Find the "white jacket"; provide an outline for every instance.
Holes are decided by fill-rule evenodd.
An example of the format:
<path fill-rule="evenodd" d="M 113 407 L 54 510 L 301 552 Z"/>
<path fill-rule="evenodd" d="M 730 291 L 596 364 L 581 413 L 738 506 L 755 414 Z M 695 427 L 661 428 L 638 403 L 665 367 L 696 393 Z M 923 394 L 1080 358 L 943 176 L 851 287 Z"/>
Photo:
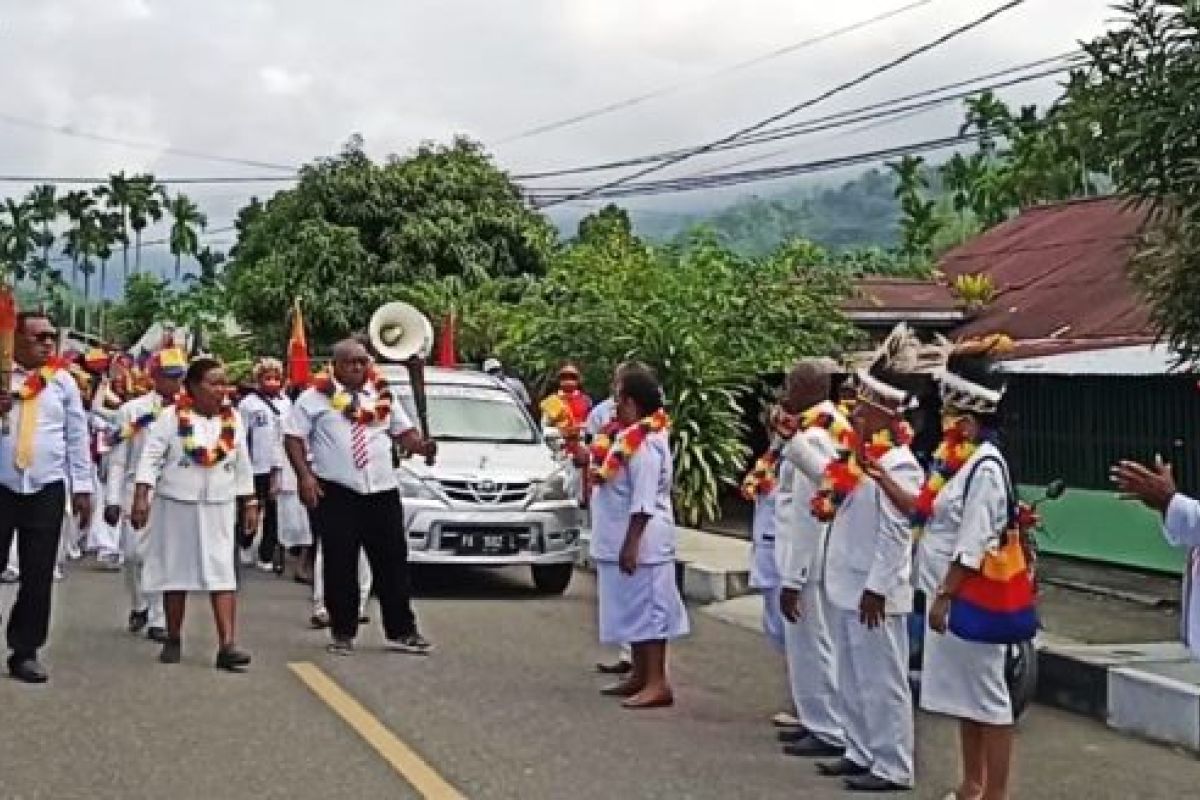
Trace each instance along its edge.
<path fill-rule="evenodd" d="M 782 587 L 801 589 L 810 581 L 820 582 L 829 525 L 814 518 L 811 512 L 811 500 L 818 488 L 825 465 L 837 455 L 837 447 L 828 431 L 820 428 L 813 428 L 798 432 L 783 448 L 778 472 L 779 480 L 775 522 L 776 534 L 776 560 Z M 817 408 L 836 414 L 840 420 L 843 416 L 832 403 L 823 403 Z"/>
<path fill-rule="evenodd" d="M 136 472 L 136 483 L 151 485 L 159 496 L 182 502 L 213 505 L 232 503 L 239 496 L 248 496 L 254 493 L 253 475 L 243 426 L 239 415 L 235 414 L 235 450 L 211 468 L 194 464 L 184 451 L 182 440 L 178 434 L 177 410 L 173 407 L 164 411 L 157 421 L 150 427 Z M 220 424 L 217 418 L 209 420 L 196 416 L 196 437 L 199 445 L 212 447 L 216 440 Z"/>
<path fill-rule="evenodd" d="M 869 590 L 884 597 L 886 614 L 904 614 L 912 611 L 913 589 L 911 581 L 912 561 L 912 525 L 907 516 L 894 506 L 873 480 L 865 477 L 840 507 L 831 525 L 824 585 L 833 605 L 844 610 L 858 609 L 864 591 Z M 895 447 L 880 460 L 881 466 L 899 486 L 911 494 L 917 494 L 924 479 L 923 471 L 908 447 Z"/>
<path fill-rule="evenodd" d="M 108 465 L 105 492 L 105 506 L 119 506 L 127 514 L 132 503 L 137 469 L 148 433 L 148 428 L 136 432 L 133 436 L 118 443 L 108 455 Z M 113 420 L 114 430 L 118 433 L 148 411 L 162 407 L 162 398 L 155 392 L 149 392 L 123 404 Z"/>

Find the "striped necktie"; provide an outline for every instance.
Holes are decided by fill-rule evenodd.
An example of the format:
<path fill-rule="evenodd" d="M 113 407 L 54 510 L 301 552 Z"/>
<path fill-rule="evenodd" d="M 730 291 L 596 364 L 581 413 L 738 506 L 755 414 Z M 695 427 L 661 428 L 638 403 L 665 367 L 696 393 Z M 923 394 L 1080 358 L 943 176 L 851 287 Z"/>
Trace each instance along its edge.
<path fill-rule="evenodd" d="M 352 423 L 351 440 L 352 451 L 355 468 L 361 470 L 366 468 L 368 463 L 367 434 L 365 426 L 356 422 Z"/>

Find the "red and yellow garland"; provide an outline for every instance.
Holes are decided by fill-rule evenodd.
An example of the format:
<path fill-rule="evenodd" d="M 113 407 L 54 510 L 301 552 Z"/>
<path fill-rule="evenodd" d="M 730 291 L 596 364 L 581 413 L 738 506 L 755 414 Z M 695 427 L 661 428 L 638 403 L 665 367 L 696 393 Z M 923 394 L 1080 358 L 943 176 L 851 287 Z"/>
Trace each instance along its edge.
<path fill-rule="evenodd" d="M 942 490 L 970 459 L 982 444 L 966 438 L 955 421 L 948 421 L 943 430 L 943 438 L 933 455 L 933 463 L 928 476 L 917 496 L 912 520 L 915 527 L 920 531 L 932 516 L 934 503 Z"/>
<path fill-rule="evenodd" d="M 193 405 L 192 399 L 182 392 L 176 400 L 178 426 L 177 431 L 182 440 L 185 454 L 192 462 L 200 466 L 211 467 L 223 461 L 235 449 L 236 433 L 236 412 L 228 402 L 221 407 L 220 416 L 221 427 L 217 441 L 212 448 L 199 445 L 195 437 L 195 428 L 191 410 Z"/>
<path fill-rule="evenodd" d="M 655 413 L 620 431 L 615 437 L 600 460 L 593 462 L 591 476 L 596 485 L 611 481 L 629 461 L 650 434 L 662 431 L 669 427 L 670 421 L 665 409 L 659 409 Z M 595 455 L 595 445 L 592 454 Z"/>
<path fill-rule="evenodd" d="M 789 414 L 780 407 L 775 407 L 771 412 L 769 421 L 772 431 L 784 440 L 773 445 L 761 456 L 757 459 L 753 467 L 742 482 L 741 494 L 748 501 L 753 502 L 759 497 L 766 497 L 778 488 L 778 466 L 785 441 L 795 435 L 801 423 L 801 417 Z"/>
<path fill-rule="evenodd" d="M 860 446 L 859 438 L 850 425 L 843 418 L 825 411 L 818 411 L 804 428 L 820 427 L 828 431 L 839 449 L 839 453 L 825 468 L 820 486 L 813 496 L 810 509 L 814 517 L 823 522 L 830 522 L 847 498 L 857 489 L 866 473 L 857 459 Z M 895 447 L 909 444 L 912 439 L 912 429 L 906 422 L 900 421 L 891 429 L 886 429 L 876 432 L 866 446 L 866 457 L 872 461 L 877 461 Z"/>
<path fill-rule="evenodd" d="M 37 396 L 42 392 L 57 373 L 66 367 L 65 362 L 56 358 L 52 358 L 43 366 L 27 374 L 17 394 L 21 400 L 27 401 Z"/>
<path fill-rule="evenodd" d="M 329 373 L 321 373 L 314 378 L 312 386 L 327 397 L 333 410 L 344 415 L 349 421 L 366 426 L 386 420 L 390 414 L 393 401 L 393 394 L 386 379 L 372 372 L 367 377 L 368 382 L 373 384 L 376 395 L 375 403 L 369 407 L 361 404 L 357 393 L 352 394 L 337 386 Z"/>

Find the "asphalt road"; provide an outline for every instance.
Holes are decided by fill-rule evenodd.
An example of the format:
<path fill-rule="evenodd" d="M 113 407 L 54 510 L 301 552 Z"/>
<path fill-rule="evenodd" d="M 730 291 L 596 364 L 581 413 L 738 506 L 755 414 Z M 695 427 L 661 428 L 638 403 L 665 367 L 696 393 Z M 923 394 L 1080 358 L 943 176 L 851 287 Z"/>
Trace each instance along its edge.
<path fill-rule="evenodd" d="M 165 798 L 169 799 L 420 797 L 387 761 L 288 668 L 288 663 L 311 662 L 465 797 L 535 799 L 845 797 L 832 781 L 816 776 L 810 763 L 778 754 L 767 719 L 783 702 L 781 665 L 758 635 L 704 615 L 693 614 L 693 635 L 675 650 L 676 707 L 665 711 L 627 713 L 595 692 L 604 681 L 588 671 L 601 652 L 594 640 L 594 582 L 580 573 L 566 598 L 537 597 L 523 573 L 444 573 L 422 592 L 417 610 L 438 651 L 427 659 L 383 652 L 377 625 L 365 633 L 353 659 L 335 659 L 323 653 L 324 635 L 307 630 L 305 588 L 269 576 L 251 575 L 243 592 L 243 644 L 256 658 L 248 675 L 219 674 L 211 667 L 215 648 L 208 605 L 198 596 L 190 605 L 183 665 L 167 668 L 155 662 L 156 646 L 123 633 L 125 605 L 120 576 L 77 568 L 58 589 L 52 644 L 45 654 L 53 679 L 43 688 L 0 679 L 0 798 Z M 1086 719 L 1036 707 L 1021 724 L 1016 798 L 1176 798 L 1197 796 L 1200 762 L 1176 751 L 1118 735 Z M 909 797 L 938 798 L 956 781 L 954 727 L 944 720 L 918 718 L 919 786 Z"/>

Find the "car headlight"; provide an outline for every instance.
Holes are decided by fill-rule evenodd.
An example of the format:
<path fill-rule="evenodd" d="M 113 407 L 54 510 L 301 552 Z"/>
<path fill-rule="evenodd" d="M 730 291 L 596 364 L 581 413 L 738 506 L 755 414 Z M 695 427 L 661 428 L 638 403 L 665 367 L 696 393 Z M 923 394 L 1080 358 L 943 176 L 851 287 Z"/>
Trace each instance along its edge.
<path fill-rule="evenodd" d="M 396 472 L 400 493 L 404 499 L 414 500 L 436 500 L 437 496 L 433 489 L 421 478 L 406 468 L 401 466 Z"/>
<path fill-rule="evenodd" d="M 566 469 L 558 469 L 539 485 L 534 500 L 543 502 L 550 501 L 563 501 L 569 499 L 570 475 Z"/>

